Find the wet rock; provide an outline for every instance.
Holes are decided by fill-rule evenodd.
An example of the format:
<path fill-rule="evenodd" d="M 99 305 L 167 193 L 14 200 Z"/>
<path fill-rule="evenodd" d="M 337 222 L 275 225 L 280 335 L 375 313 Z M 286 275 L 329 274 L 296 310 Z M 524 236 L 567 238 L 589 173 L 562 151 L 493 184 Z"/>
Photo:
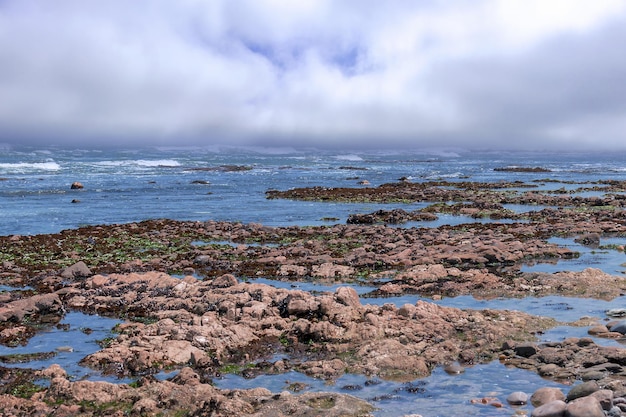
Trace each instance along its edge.
<path fill-rule="evenodd" d="M 567 405 L 564 401 L 560 400 L 553 400 L 537 407 L 531 413 L 531 417 L 564 417 L 567 409 Z"/>
<path fill-rule="evenodd" d="M 13 301 L 0 308 L 0 321 L 12 321 L 19 322 L 23 321 L 26 316 L 56 316 L 60 321 L 60 316 L 65 312 L 61 300 L 57 294 L 52 293 L 50 294 L 43 294 Z"/>
<path fill-rule="evenodd" d="M 566 398 L 565 394 L 558 388 L 548 387 L 543 387 L 536 390 L 531 396 L 530 401 L 533 406 L 538 407 L 549 403 L 558 400 L 564 402 Z"/>
<path fill-rule="evenodd" d="M 81 183 L 77 181 L 72 183 L 70 188 L 75 190 L 76 189 L 83 189 L 84 187 L 85 186 Z"/>
<path fill-rule="evenodd" d="M 349 395 L 342 395 L 327 393 L 306 393 L 295 395 L 286 393 L 281 395 L 278 399 L 274 401 L 265 403 L 256 411 L 255 416 L 262 417 L 273 417 L 279 415 L 296 415 L 306 417 L 312 417 L 320 415 L 332 417 L 353 417 L 370 415 L 375 409 L 365 401 Z"/>
<path fill-rule="evenodd" d="M 605 417 L 605 414 L 599 400 L 592 396 L 588 396 L 584 397 L 578 398 L 568 403 L 566 409 L 566 417 Z"/>
<path fill-rule="evenodd" d="M 575 399 L 588 396 L 601 389 L 596 381 L 587 381 L 572 387 L 568 393 L 566 398 L 568 402 L 575 400 Z"/>
<path fill-rule="evenodd" d="M 527 358 L 532 356 L 536 354 L 537 352 L 537 346 L 534 344 L 527 343 L 523 343 L 516 346 L 513 349 L 516 355 Z"/>
<path fill-rule="evenodd" d="M 574 240 L 575 242 L 583 244 L 583 245 L 596 246 L 600 244 L 600 234 L 596 233 L 589 233 L 575 238 Z"/>
<path fill-rule="evenodd" d="M 506 400 L 509 404 L 514 405 L 524 405 L 528 403 L 529 397 L 525 392 L 517 391 L 508 395 Z"/>
<path fill-rule="evenodd" d="M 455 361 L 454 363 L 448 364 L 444 367 L 444 371 L 449 374 L 452 375 L 457 375 L 461 374 L 465 372 L 465 368 Z"/>
<path fill-rule="evenodd" d="M 608 325 L 608 329 L 612 332 L 616 332 L 622 334 L 626 334 L 626 320 L 622 320 Z"/>
<path fill-rule="evenodd" d="M 608 411 L 612 408 L 613 404 L 614 392 L 608 389 L 601 389 L 594 392 L 590 395 L 595 398 L 599 401 L 601 406 L 603 410 Z"/>

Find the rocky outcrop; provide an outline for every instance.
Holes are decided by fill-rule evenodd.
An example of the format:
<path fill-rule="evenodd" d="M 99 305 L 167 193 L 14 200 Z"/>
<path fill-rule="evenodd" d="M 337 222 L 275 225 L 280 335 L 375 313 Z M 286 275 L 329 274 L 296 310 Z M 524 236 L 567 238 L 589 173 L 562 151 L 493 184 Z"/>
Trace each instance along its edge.
<path fill-rule="evenodd" d="M 276 370 L 297 369 L 317 377 L 333 379 L 347 371 L 398 379 L 410 379 L 428 374 L 433 366 L 458 360 L 464 363 L 475 363 L 495 354 L 504 340 L 513 335 L 521 339 L 531 338 L 530 332 L 552 323 L 517 312 L 469 311 L 443 307 L 422 301 L 404 307 L 363 305 L 353 288 L 341 287 L 333 294 L 312 295 L 305 291 L 277 289 L 263 284 L 240 283 L 224 286 L 231 278 L 225 277 L 204 281 L 187 278 L 181 281 L 160 273 L 96 276 L 74 285 L 77 291 L 67 293 L 65 300 L 68 306 L 94 313 L 113 314 L 112 305 L 132 316 L 152 317 L 153 323 L 128 323 L 118 327 L 120 333 L 110 346 L 85 358 L 84 364 L 118 375 L 146 375 L 164 368 L 191 363 L 209 373 L 216 373 L 224 363 L 247 363 L 271 349 L 274 353 L 283 351 L 295 354 L 295 359 L 276 365 Z M 300 357 L 298 352 L 318 352 Z M 346 350 L 354 353 L 345 358 Z"/>

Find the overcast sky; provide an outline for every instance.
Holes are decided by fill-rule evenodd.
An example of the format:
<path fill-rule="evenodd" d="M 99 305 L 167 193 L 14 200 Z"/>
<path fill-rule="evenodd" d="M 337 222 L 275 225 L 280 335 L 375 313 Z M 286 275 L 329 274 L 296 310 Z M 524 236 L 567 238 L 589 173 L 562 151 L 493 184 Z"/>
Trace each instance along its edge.
<path fill-rule="evenodd" d="M 626 2 L 622 0 L 459 0 L 444 1 L 296 0 L 54 0 L 0 0 L 0 143 L 75 144 L 85 145 L 109 143 L 169 145 L 255 144 L 306 146 L 440 147 L 530 149 L 626 149 Z"/>

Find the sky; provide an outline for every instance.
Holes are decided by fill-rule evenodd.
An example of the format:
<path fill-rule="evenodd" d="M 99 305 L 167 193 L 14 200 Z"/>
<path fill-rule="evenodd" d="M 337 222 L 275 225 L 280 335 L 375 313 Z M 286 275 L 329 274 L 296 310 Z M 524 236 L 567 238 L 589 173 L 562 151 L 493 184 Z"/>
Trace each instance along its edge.
<path fill-rule="evenodd" d="M 0 144 L 72 144 L 86 147 L 99 144 L 200 145 L 224 144 L 363 148 L 412 147 L 444 147 L 541 150 L 626 150 L 626 1 L 620 0 L 237 0 L 0 0 Z"/>

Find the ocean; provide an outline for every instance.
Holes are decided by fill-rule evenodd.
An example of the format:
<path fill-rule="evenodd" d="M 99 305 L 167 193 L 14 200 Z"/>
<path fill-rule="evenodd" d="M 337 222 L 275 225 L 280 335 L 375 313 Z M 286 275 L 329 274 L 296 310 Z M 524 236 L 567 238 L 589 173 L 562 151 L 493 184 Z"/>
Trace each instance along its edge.
<path fill-rule="evenodd" d="M 312 149 L 241 147 L 198 147 L 194 148 L 148 147 L 137 149 L 94 150 L 53 147 L 23 148 L 0 146 L 0 235 L 27 235 L 53 233 L 86 225 L 117 224 L 160 218 L 181 220 L 254 222 L 272 226 L 299 226 L 344 223 L 350 214 L 400 207 L 409 210 L 423 207 L 426 203 L 394 204 L 311 202 L 266 199 L 266 191 L 315 186 L 330 187 L 359 187 L 364 180 L 371 186 L 397 181 L 404 176 L 414 182 L 434 180 L 495 182 L 502 181 L 520 181 L 528 183 L 545 178 L 563 182 L 535 182 L 540 189 L 574 189 L 589 181 L 626 179 L 626 154 L 602 154 L 449 150 L 327 151 Z M 493 170 L 511 166 L 544 168 L 550 172 L 514 172 Z M 80 182 L 84 188 L 76 190 L 70 189 L 73 182 Z M 458 223 L 460 219 L 444 218 L 443 223 Z M 419 226 L 434 227 L 441 225 L 442 221 Z"/>

